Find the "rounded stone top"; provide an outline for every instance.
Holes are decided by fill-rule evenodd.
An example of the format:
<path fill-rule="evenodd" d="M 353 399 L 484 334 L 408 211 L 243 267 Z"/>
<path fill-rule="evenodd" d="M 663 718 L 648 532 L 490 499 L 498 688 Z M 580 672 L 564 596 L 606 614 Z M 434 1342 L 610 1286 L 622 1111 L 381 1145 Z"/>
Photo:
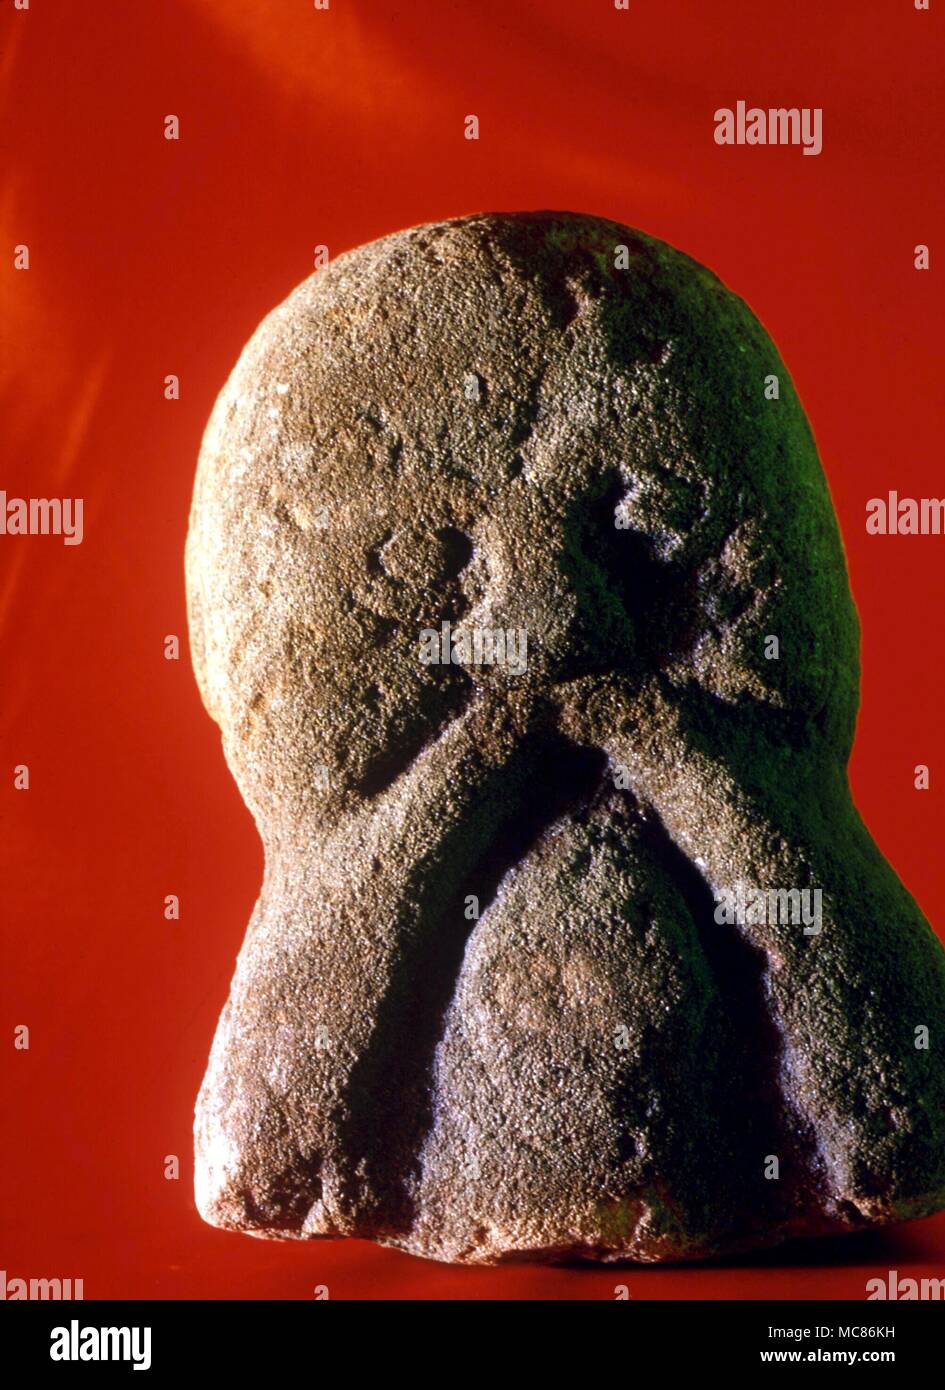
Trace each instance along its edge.
<path fill-rule="evenodd" d="M 801 742 L 824 735 L 846 756 L 857 700 L 857 633 L 839 536 L 811 434 L 787 371 L 758 319 L 709 270 L 657 240 L 605 219 L 568 213 L 482 214 L 418 227 L 345 253 L 304 282 L 259 326 L 218 399 L 203 442 L 186 555 L 192 642 L 204 702 L 222 727 L 227 754 L 253 812 L 263 822 L 280 807 L 332 816 L 382 789 L 477 692 L 518 729 L 584 704 L 603 681 L 631 692 L 653 678 L 682 701 L 693 690 L 764 722 L 772 738 Z M 436 632 L 441 649 L 474 633 L 526 635 L 527 657 L 501 661 L 427 661 Z M 778 637 L 781 659 L 766 657 L 765 640 Z"/>

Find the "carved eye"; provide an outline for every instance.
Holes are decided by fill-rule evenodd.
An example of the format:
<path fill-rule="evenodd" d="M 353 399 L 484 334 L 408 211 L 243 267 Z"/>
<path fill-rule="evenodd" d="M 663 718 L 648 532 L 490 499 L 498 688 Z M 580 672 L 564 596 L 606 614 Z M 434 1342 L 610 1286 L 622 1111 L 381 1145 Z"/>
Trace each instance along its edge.
<path fill-rule="evenodd" d="M 691 650 L 698 637 L 702 617 L 694 574 L 689 566 L 664 555 L 657 538 L 627 524 L 625 484 L 616 475 L 594 501 L 576 504 L 569 519 L 563 564 L 583 598 L 585 610 L 584 633 L 596 663 L 604 669 L 638 671 L 663 667 Z"/>

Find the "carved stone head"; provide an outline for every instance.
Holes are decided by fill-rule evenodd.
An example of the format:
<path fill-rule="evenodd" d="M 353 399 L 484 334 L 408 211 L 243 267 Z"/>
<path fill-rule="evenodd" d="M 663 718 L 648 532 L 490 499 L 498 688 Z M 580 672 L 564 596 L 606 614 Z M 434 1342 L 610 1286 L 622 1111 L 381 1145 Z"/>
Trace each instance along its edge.
<path fill-rule="evenodd" d="M 945 958 L 917 907 L 877 850 L 851 803 L 846 773 L 858 698 L 858 630 L 837 526 L 809 427 L 785 367 L 760 323 L 712 274 L 672 248 L 614 223 L 565 213 L 484 215 L 413 229 L 346 254 L 302 284 L 256 331 L 217 402 L 202 447 L 187 553 L 191 633 L 199 687 L 266 848 L 266 871 L 197 1105 L 197 1205 L 211 1223 L 271 1237 L 363 1236 L 444 1260 L 479 1262 L 511 1257 L 676 1260 L 925 1213 L 945 1204 Z"/>

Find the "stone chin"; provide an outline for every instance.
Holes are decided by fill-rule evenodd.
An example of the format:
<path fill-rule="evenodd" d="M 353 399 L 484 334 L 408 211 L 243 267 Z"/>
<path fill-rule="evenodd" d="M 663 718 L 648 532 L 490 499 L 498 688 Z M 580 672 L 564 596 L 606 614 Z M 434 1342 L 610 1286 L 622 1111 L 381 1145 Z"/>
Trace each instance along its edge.
<path fill-rule="evenodd" d="M 197 682 L 266 849 L 265 879 L 242 948 L 196 1109 L 197 1202 L 206 1221 L 251 1234 L 284 1238 L 363 1236 L 444 1261 L 689 1259 L 927 1214 L 945 1205 L 945 957 L 922 914 L 870 838 L 851 801 L 846 772 L 858 701 L 858 631 L 839 534 L 811 432 L 785 367 L 759 321 L 712 274 L 672 248 L 613 222 L 568 213 L 488 214 L 412 229 L 346 254 L 302 284 L 253 335 L 215 405 L 201 451 L 186 552 L 190 628 Z M 777 903 L 817 892 L 818 932 L 770 913 L 717 921 L 718 896 L 733 886 Z"/>

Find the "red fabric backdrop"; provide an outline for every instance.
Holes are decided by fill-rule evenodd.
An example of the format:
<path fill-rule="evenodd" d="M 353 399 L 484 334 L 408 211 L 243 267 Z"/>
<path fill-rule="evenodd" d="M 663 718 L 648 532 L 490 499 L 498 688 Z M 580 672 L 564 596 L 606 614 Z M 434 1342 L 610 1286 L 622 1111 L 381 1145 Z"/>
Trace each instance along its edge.
<path fill-rule="evenodd" d="M 4 1080 L 0 1264 L 11 1276 L 84 1277 L 86 1296 L 307 1297 L 321 1283 L 335 1296 L 611 1298 L 618 1278 L 636 1298 L 860 1296 L 873 1272 L 943 1274 L 945 1219 L 717 1267 L 612 1272 L 506 1267 L 494 1272 L 445 1268 L 361 1243 L 267 1244 L 205 1228 L 191 1198 L 191 1107 L 261 873 L 261 850 L 199 701 L 188 659 L 164 660 L 164 635 L 185 633 L 182 554 L 196 451 L 214 396 L 258 319 L 309 272 L 317 243 L 334 253 L 407 225 L 482 209 L 570 208 L 608 215 L 665 238 L 713 268 L 756 309 L 780 346 L 812 419 L 841 521 L 864 632 L 863 702 L 853 766 L 854 793 L 875 837 L 934 923 L 945 924 L 945 860 L 940 849 L 943 780 L 942 539 L 865 536 L 865 500 L 876 495 L 939 496 L 945 403 L 940 380 L 942 205 L 941 7 L 919 13 L 910 0 L 726 0 L 632 0 L 624 13 L 609 0 L 333 0 L 327 13 L 306 0 L 34 0 L 25 12 L 2 0 L 0 76 L 4 103 L 0 249 L 2 486 L 12 495 L 85 497 L 85 543 L 72 548 L 51 537 L 0 537 L 0 617 L 3 651 L 0 781 L 5 949 L 0 1044 Z M 718 148 L 712 113 L 739 101 L 824 108 L 824 153 L 811 159 L 795 148 Z M 932 270 L 913 269 L 913 246 L 931 244 Z M 915 764 L 931 765 L 931 790 L 913 790 Z M 165 894 L 180 895 L 180 922 L 163 919 Z M 13 246 L 30 246 L 29 272 L 13 270 Z M 13 765 L 30 766 L 30 791 L 14 790 Z M 480 116 L 479 143 L 463 139 L 463 117 Z M 30 1050 L 13 1050 L 13 1027 L 30 1026 Z M 180 375 L 180 401 L 163 399 L 166 374 Z M 181 1180 L 164 1179 L 166 1154 L 181 1156 Z M 180 117 L 181 140 L 164 140 L 165 115 Z"/>

